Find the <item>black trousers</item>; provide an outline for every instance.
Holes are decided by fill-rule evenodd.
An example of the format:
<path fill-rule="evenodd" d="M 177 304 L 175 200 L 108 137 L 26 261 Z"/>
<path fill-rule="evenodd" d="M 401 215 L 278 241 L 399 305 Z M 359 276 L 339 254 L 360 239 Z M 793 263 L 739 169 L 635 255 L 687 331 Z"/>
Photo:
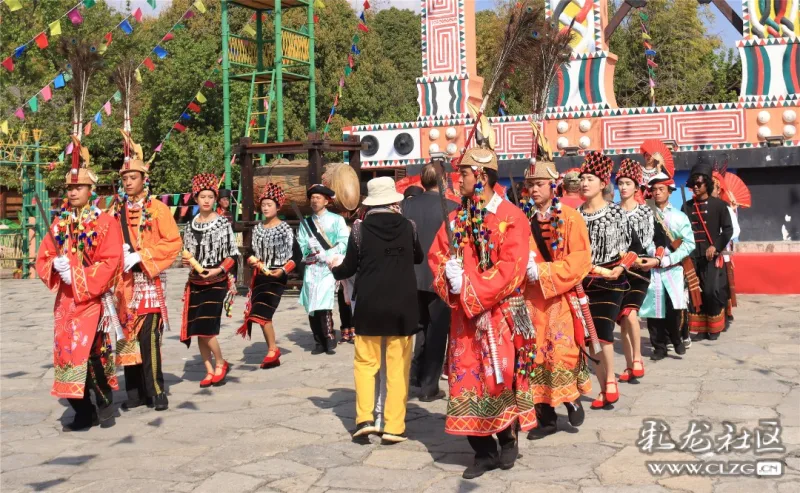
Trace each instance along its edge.
<path fill-rule="evenodd" d="M 346 303 L 344 292 L 344 288 L 340 286 L 337 296 L 339 314 L 341 325 L 339 330 L 350 329 L 354 327 L 352 320 L 352 313 L 351 306 Z"/>
<path fill-rule="evenodd" d="M 110 406 L 113 401 L 113 393 L 104 371 L 103 363 L 101 358 L 104 338 L 96 332 L 87 364 L 87 374 L 83 398 L 79 399 L 73 398 L 68 399 L 71 406 L 75 411 L 75 421 L 87 423 L 92 421 L 92 417 L 95 412 L 94 406 L 91 401 L 90 392 L 94 392 L 97 405 L 101 409 Z"/>
<path fill-rule="evenodd" d="M 654 353 L 667 354 L 667 342 L 671 343 L 676 347 L 683 344 L 681 336 L 684 310 L 676 310 L 673 306 L 670 297 L 666 294 L 665 299 L 666 305 L 665 318 L 661 319 L 655 318 L 647 318 L 647 325 L 650 336 L 650 340 Z"/>
<path fill-rule="evenodd" d="M 497 441 L 492 435 L 484 436 L 467 436 L 468 442 L 475 452 L 475 459 L 495 458 L 498 457 L 498 441 L 501 449 L 506 448 L 513 445 L 516 439 L 516 421 L 505 429 L 497 433 Z"/>
<path fill-rule="evenodd" d="M 548 404 L 541 403 L 539 404 L 534 404 L 537 419 L 539 428 L 553 428 L 557 427 L 557 414 L 554 408 Z"/>
<path fill-rule="evenodd" d="M 313 315 L 309 315 L 309 322 L 313 335 L 315 343 L 325 349 L 326 351 L 335 349 L 337 345 L 335 337 L 333 325 L 332 310 L 316 310 Z"/>
<path fill-rule="evenodd" d="M 439 383 L 446 352 L 450 320 L 450 310 L 446 303 L 438 297 L 435 293 L 426 291 L 417 291 L 420 317 L 419 325 L 422 330 L 416 334 L 414 353 L 410 371 L 411 381 L 421 386 L 421 394 L 425 396 L 433 396 L 439 392 Z"/>
<path fill-rule="evenodd" d="M 137 338 L 143 363 L 124 367 L 125 385 L 128 399 L 134 401 L 154 397 L 166 391 L 162 370 L 161 347 L 163 324 L 160 313 L 155 314 L 146 314 Z"/>

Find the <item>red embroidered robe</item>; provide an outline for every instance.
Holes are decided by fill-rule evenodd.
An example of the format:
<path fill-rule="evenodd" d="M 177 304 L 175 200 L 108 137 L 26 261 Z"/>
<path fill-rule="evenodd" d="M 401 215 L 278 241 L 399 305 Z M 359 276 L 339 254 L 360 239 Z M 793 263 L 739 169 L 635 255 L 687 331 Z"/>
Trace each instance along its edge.
<path fill-rule="evenodd" d="M 518 418 L 524 431 L 537 426 L 531 391 L 526 377 L 521 377 L 515 373 L 516 350 L 513 318 L 510 313 L 507 299 L 525 286 L 530 232 L 530 227 L 525 214 L 509 202 L 496 195 L 487 205 L 489 212 L 484 219 L 486 228 L 490 231 L 489 242 L 494 246 L 490 253 L 493 266 L 482 272 L 478 267 L 478 256 L 471 242 L 463 248 L 463 285 L 460 295 L 451 295 L 445 272 L 445 264 L 450 258 L 448 241 L 444 226 L 439 230 L 428 254 L 429 264 L 434 276 L 433 286 L 436 292 L 452 308 L 448 358 L 450 394 L 445 428 L 446 433 L 460 435 L 483 436 L 494 434 L 508 427 Z M 505 383 L 497 384 L 492 363 L 486 323 L 491 323 L 496 341 L 498 361 Z M 458 211 L 449 214 L 449 221 L 453 222 Z"/>
<path fill-rule="evenodd" d="M 72 238 L 68 239 L 65 245 L 66 254 L 70 261 L 72 285 L 65 284 L 53 267 L 53 261 L 60 253 L 48 234 L 40 246 L 36 262 L 37 273 L 50 290 L 57 293 L 54 311 L 54 358 L 55 380 L 50 394 L 60 398 L 83 398 L 89 355 L 102 313 L 101 296 L 115 285 L 121 273 L 123 263 L 122 236 L 118 223 L 109 215 L 101 212 L 96 221 L 95 229 L 97 236 L 82 255 L 72 252 Z M 109 334 L 97 334 L 104 338 L 102 362 L 109 384 L 115 391 L 118 387 Z M 53 228 L 61 219 L 57 218 L 53 224 Z"/>

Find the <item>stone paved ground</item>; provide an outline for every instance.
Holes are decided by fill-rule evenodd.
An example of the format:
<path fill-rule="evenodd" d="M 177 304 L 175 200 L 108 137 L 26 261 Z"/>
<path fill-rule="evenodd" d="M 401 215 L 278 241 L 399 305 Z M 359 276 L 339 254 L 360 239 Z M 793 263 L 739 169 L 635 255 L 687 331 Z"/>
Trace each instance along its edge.
<path fill-rule="evenodd" d="M 53 377 L 51 311 L 53 296 L 37 281 L 3 281 L 0 296 L 2 311 L 0 335 L 0 392 L 2 411 L 2 491 L 118 491 L 247 492 L 251 491 L 318 492 L 352 491 L 627 492 L 695 491 L 700 492 L 800 492 L 800 297 L 742 296 L 735 326 L 716 343 L 695 343 L 683 361 L 674 358 L 646 364 L 647 375 L 639 385 L 621 384 L 622 398 L 613 410 L 587 411 L 586 424 L 539 442 L 521 441 L 523 456 L 512 471 L 492 471 L 476 481 L 465 481 L 459 476 L 472 457 L 465 439 L 443 434 L 445 401 L 424 404 L 413 398 L 408 404 L 408 442 L 393 446 L 352 444 L 348 434 L 355 424 L 351 345 L 340 349 L 335 356 L 311 356 L 306 317 L 294 298 L 285 298 L 275 320 L 284 364 L 268 372 L 257 368 L 266 348 L 260 336 L 248 342 L 234 335 L 245 301 L 237 298 L 235 318 L 225 320 L 221 345 L 234 370 L 226 386 L 202 390 L 197 386 L 204 373 L 196 347 L 187 350 L 178 340 L 181 287 L 178 282 L 170 283 L 168 301 L 175 328 L 164 340 L 165 372 L 170 389 L 170 411 L 159 413 L 141 408 L 121 414 L 113 428 L 63 435 L 60 422 L 72 416 L 66 402 L 48 396 Z M 780 479 L 650 476 L 645 467 L 644 460 L 687 458 L 687 453 L 644 455 L 635 447 L 640 427 L 645 417 L 663 417 L 679 435 L 685 432 L 690 418 L 708 419 L 717 434 L 724 419 L 753 429 L 761 418 L 781 418 L 787 470 Z M 617 372 L 623 368 L 623 358 L 617 355 Z M 183 272 L 173 271 L 172 279 L 183 278 Z M 751 459 L 750 453 L 730 458 Z M 559 427 L 569 428 L 562 416 Z"/>

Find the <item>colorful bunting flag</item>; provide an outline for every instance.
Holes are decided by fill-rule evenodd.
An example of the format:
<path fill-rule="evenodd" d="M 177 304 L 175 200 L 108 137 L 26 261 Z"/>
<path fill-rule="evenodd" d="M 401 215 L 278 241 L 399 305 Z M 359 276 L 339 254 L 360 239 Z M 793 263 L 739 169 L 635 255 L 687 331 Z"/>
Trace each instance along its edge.
<path fill-rule="evenodd" d="M 194 17 L 194 11 L 190 10 L 189 10 L 184 14 L 183 19 L 190 19 Z"/>
<path fill-rule="evenodd" d="M 65 79 L 63 74 L 58 74 L 54 80 L 53 83 L 54 83 L 54 87 L 57 89 L 63 88 L 65 85 Z"/>
<path fill-rule="evenodd" d="M 167 55 L 167 51 L 162 47 L 157 45 L 153 50 L 154 53 L 161 59 L 165 58 Z"/>
<path fill-rule="evenodd" d="M 95 124 L 96 122 L 98 126 L 102 126 L 102 119 L 101 112 L 98 111 L 95 116 L 94 118 Z"/>
<path fill-rule="evenodd" d="M 208 88 L 212 88 L 216 87 L 215 83 L 209 80 L 207 80 L 204 82 L 204 86 Z"/>
<path fill-rule="evenodd" d="M 256 37 L 256 32 L 254 28 L 249 24 L 248 24 L 243 28 L 243 32 L 248 35 L 252 37 Z"/>
<path fill-rule="evenodd" d="M 143 63 L 150 71 L 154 71 L 156 69 L 155 68 L 154 64 L 150 58 L 151 57 L 148 57 L 144 59 Z"/>
<path fill-rule="evenodd" d="M 155 9 L 156 7 L 156 0 L 147 0 L 147 2 L 151 7 L 151 8 Z"/>
<path fill-rule="evenodd" d="M 83 18 L 80 12 L 77 8 L 74 8 L 67 13 L 67 16 L 71 22 L 75 25 L 81 24 L 83 22 Z"/>
<path fill-rule="evenodd" d="M 48 47 L 49 45 L 48 39 L 46 34 L 45 32 L 41 32 L 40 34 L 36 36 L 35 41 L 37 45 L 40 49 L 44 49 Z"/>
<path fill-rule="evenodd" d="M 323 9 L 326 7 L 322 0 L 315 0 L 314 5 L 315 8 L 318 9 Z"/>
<path fill-rule="evenodd" d="M 72 142 L 69 142 L 65 150 L 66 155 L 71 155 L 74 147 Z"/>
<path fill-rule="evenodd" d="M 4 133 L 4 134 L 8 135 L 9 133 L 8 121 L 6 120 L 5 120 L 1 123 L 0 124 L 0 132 Z"/>
<path fill-rule="evenodd" d="M 142 22 L 142 12 L 140 8 L 137 8 L 132 14 L 136 21 L 140 23 Z"/>
<path fill-rule="evenodd" d="M 120 27 L 126 34 L 130 34 L 133 32 L 133 28 L 129 21 L 126 19 L 120 23 Z"/>
<path fill-rule="evenodd" d="M 191 197 L 191 193 L 185 193 L 183 196 L 183 202 L 184 204 L 188 203 L 188 202 Z"/>
<path fill-rule="evenodd" d="M 52 91 L 49 84 L 43 88 L 41 92 L 42 96 L 45 101 L 50 101 L 52 98 Z"/>
<path fill-rule="evenodd" d="M 357 26 L 359 30 L 363 31 L 364 33 L 368 33 L 369 31 L 368 27 L 363 23 L 361 22 L 359 22 L 358 26 Z"/>
<path fill-rule="evenodd" d="M 112 97 L 116 103 L 121 101 L 121 93 L 120 91 L 116 91 L 113 95 Z"/>
<path fill-rule="evenodd" d="M 188 106 L 188 109 L 195 112 L 195 113 L 199 113 L 201 111 L 201 107 L 195 103 L 194 102 L 190 102 Z"/>
<path fill-rule="evenodd" d="M 27 48 L 27 45 L 20 45 L 22 46 L 17 47 L 14 52 L 14 57 L 18 59 L 19 58 L 23 55 Z"/>
<path fill-rule="evenodd" d="M 92 127 L 92 123 L 90 122 L 86 124 L 86 125 L 84 128 L 84 134 L 85 136 L 89 136 L 91 133 Z"/>
<path fill-rule="evenodd" d="M 365 0 L 363 4 L 363 8 L 366 10 L 368 10 L 370 7 L 369 1 L 367 0 Z"/>
<path fill-rule="evenodd" d="M 174 129 L 177 131 L 182 133 L 183 132 L 187 129 L 186 128 L 185 126 L 181 124 L 176 122 L 173 126 L 173 130 Z"/>
<path fill-rule="evenodd" d="M 167 194 L 163 194 L 165 195 L 161 195 L 160 199 L 165 205 L 169 206 L 169 195 Z"/>
<path fill-rule="evenodd" d="M 648 66 L 655 68 L 659 67 L 658 66 L 653 60 L 649 59 L 647 61 Z"/>
<path fill-rule="evenodd" d="M 366 22 L 365 17 L 365 13 L 366 12 L 362 11 L 359 17 L 360 20 L 364 23 Z"/>
<path fill-rule="evenodd" d="M 200 13 L 204 13 L 206 12 L 206 8 L 202 1 L 203 0 L 196 0 L 193 4 L 193 5 Z"/>
<path fill-rule="evenodd" d="M 36 95 L 34 95 L 28 102 L 28 104 L 33 112 L 38 112 L 38 100 Z"/>
<path fill-rule="evenodd" d="M 53 36 L 57 36 L 62 34 L 60 19 L 55 21 L 49 24 L 50 35 Z"/>
<path fill-rule="evenodd" d="M 154 150 L 154 152 L 161 152 L 163 143 L 160 143 Z"/>
<path fill-rule="evenodd" d="M 111 112 L 111 103 L 112 102 L 108 101 L 104 103 L 103 108 L 107 116 L 110 116 Z"/>
<path fill-rule="evenodd" d="M 96 0 L 83 0 L 83 3 L 86 8 L 90 8 L 94 6 L 96 4 Z"/>
<path fill-rule="evenodd" d="M 174 36 L 172 32 L 168 32 L 162 39 L 163 42 L 169 41 L 174 39 Z"/>
<path fill-rule="evenodd" d="M 69 82 L 71 79 L 72 81 L 72 76 L 71 72 L 63 72 L 64 82 Z"/>
<path fill-rule="evenodd" d="M 142 78 L 140 70 L 137 68 L 135 71 L 135 79 L 138 81 L 136 82 L 142 83 Z"/>
<path fill-rule="evenodd" d="M 188 120 L 191 119 L 191 115 L 188 113 L 187 112 L 183 112 L 180 117 L 180 119 Z"/>
<path fill-rule="evenodd" d="M 107 46 L 111 44 L 112 40 L 112 32 L 109 32 L 104 35 L 105 45 Z"/>
<path fill-rule="evenodd" d="M 8 6 L 10 11 L 13 12 L 20 10 L 22 7 L 20 0 L 6 0 L 6 2 L 5 2 Z"/>
<path fill-rule="evenodd" d="M 11 56 L 9 56 L 2 62 L 2 66 L 8 70 L 9 72 L 13 72 L 14 68 L 14 65 L 13 60 Z"/>
<path fill-rule="evenodd" d="M 205 96 L 200 92 L 198 92 L 195 97 L 199 103 L 204 104 L 208 101 L 207 100 Z"/>

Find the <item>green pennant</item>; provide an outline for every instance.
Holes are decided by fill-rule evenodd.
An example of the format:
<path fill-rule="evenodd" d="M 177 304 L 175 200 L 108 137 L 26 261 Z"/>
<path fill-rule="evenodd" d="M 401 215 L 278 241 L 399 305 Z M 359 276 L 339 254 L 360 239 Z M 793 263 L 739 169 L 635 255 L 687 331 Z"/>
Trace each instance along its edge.
<path fill-rule="evenodd" d="M 121 100 L 121 93 L 118 89 L 113 95 L 113 98 L 115 102 L 120 102 Z"/>
<path fill-rule="evenodd" d="M 38 100 L 36 95 L 34 95 L 28 102 L 28 103 L 30 107 L 33 112 L 38 112 Z"/>
<path fill-rule="evenodd" d="M 151 7 L 151 8 L 155 9 L 156 7 L 156 0 L 147 0 L 147 2 Z"/>
<path fill-rule="evenodd" d="M 325 126 L 324 132 L 325 134 L 329 133 L 330 126 L 331 125 L 327 124 Z"/>
<path fill-rule="evenodd" d="M 174 32 L 176 30 L 184 29 L 185 27 L 186 26 L 182 23 L 177 23 L 173 28 Z"/>
<path fill-rule="evenodd" d="M 650 19 L 649 18 L 646 13 L 640 12 L 639 15 L 642 21 L 646 22 Z"/>
<path fill-rule="evenodd" d="M 65 71 L 63 74 L 63 78 L 65 83 L 70 81 L 73 78 L 71 72 L 69 71 Z"/>
<path fill-rule="evenodd" d="M 355 34 L 353 38 L 353 44 L 357 44 L 360 40 L 360 39 L 359 35 Z"/>
<path fill-rule="evenodd" d="M 96 3 L 96 1 L 94 0 L 83 0 L 83 5 L 87 8 L 89 8 L 93 7 Z"/>
<path fill-rule="evenodd" d="M 58 159 L 61 164 L 63 164 L 65 157 L 65 152 L 63 151 L 59 154 Z"/>
<path fill-rule="evenodd" d="M 345 76 L 350 76 L 352 71 L 352 69 L 347 65 L 344 70 Z"/>

